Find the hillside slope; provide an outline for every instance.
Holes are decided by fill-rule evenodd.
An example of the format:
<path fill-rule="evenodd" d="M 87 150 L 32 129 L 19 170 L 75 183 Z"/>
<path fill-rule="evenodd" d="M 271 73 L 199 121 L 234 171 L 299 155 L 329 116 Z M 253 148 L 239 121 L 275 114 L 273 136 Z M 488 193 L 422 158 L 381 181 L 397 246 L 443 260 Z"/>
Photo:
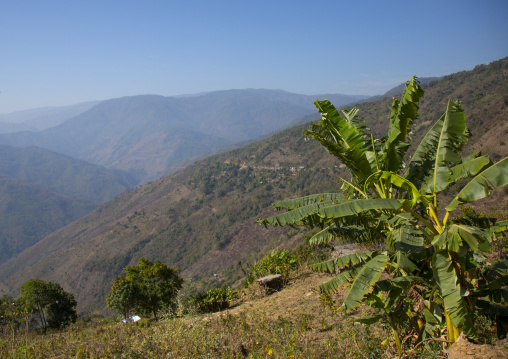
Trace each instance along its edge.
<path fill-rule="evenodd" d="M 104 307 L 104 299 L 112 280 L 119 275 L 125 266 L 137 262 L 139 257 L 157 258 L 180 268 L 185 276 L 201 279 L 221 270 L 229 270 L 228 280 L 236 280 L 242 273 L 233 269 L 237 260 L 252 261 L 258 252 L 276 244 L 293 240 L 291 230 L 284 228 L 268 232 L 263 227 L 253 224 L 255 218 L 266 210 L 275 199 L 284 197 L 291 193 L 297 195 L 318 191 L 339 190 L 332 175 L 336 170 L 329 158 L 313 161 L 322 150 L 315 144 L 306 142 L 299 136 L 303 128 L 295 128 L 275 136 L 281 152 L 288 154 L 275 170 L 264 165 L 268 163 L 251 158 L 252 153 L 272 152 L 270 147 L 258 148 L 259 144 L 254 144 L 229 154 L 224 154 L 201 161 L 176 174 L 148 184 L 133 191 L 124 193 L 80 219 L 55 232 L 0 267 L 1 290 L 8 291 L 15 290 L 19 281 L 26 277 L 39 277 L 59 282 L 75 294 L 81 310 L 86 311 Z M 289 167 L 309 167 L 312 162 L 323 163 L 316 169 L 293 171 Z M 242 163 L 246 157 L 252 162 L 250 167 Z"/>
<path fill-rule="evenodd" d="M 301 134 L 309 124 L 283 131 L 271 137 L 236 150 L 210 157 L 180 172 L 119 196 L 83 218 L 53 233 L 34 246 L 0 267 L 1 291 L 12 292 L 25 280 L 36 277 L 56 281 L 75 294 L 81 311 L 104 308 L 104 299 L 113 278 L 121 273 L 123 267 L 136 262 L 140 256 L 161 260 L 170 265 L 179 267 L 186 278 L 205 281 L 218 272 L 222 281 L 233 281 L 243 275 L 235 268 L 237 261 L 252 261 L 258 251 L 279 245 L 290 246 L 300 242 L 303 231 L 290 228 L 265 228 L 253 224 L 254 219 L 274 213 L 269 205 L 277 200 L 319 192 L 339 190 L 338 178 L 345 175 L 339 163 L 314 141 L 306 142 Z M 507 156 L 508 145 L 502 144 L 508 130 L 506 83 L 508 58 L 470 71 L 447 76 L 442 80 L 428 85 L 414 133 L 416 139 L 444 112 L 447 98 L 462 100 L 473 135 L 464 152 L 483 151 L 495 159 Z M 376 102 L 359 104 L 361 115 L 378 135 L 385 130 L 389 119 L 388 99 Z M 486 205 L 506 208 L 507 193 L 499 190 Z"/>
<path fill-rule="evenodd" d="M 92 210 L 96 205 L 92 202 L 56 193 L 44 187 L 13 179 L 0 176 L 0 264 L 16 255 L 57 229 L 62 227 Z"/>
<path fill-rule="evenodd" d="M 27 147 L 23 148 L 4 145 L 0 145 L 0 175 L 43 186 L 55 191 L 66 195 L 85 199 L 97 204 L 104 203 L 123 191 L 133 188 L 136 182 L 134 178 L 127 173 L 120 171 L 111 170 L 41 148 L 35 147 Z"/>
<path fill-rule="evenodd" d="M 64 226 L 117 195 L 133 187 L 135 182 L 129 174 L 121 171 L 108 169 L 37 147 L 22 148 L 0 145 L 0 176 L 2 185 L 0 195 L 3 201 L 0 205 L 0 263 L 4 262 L 55 230 Z"/>

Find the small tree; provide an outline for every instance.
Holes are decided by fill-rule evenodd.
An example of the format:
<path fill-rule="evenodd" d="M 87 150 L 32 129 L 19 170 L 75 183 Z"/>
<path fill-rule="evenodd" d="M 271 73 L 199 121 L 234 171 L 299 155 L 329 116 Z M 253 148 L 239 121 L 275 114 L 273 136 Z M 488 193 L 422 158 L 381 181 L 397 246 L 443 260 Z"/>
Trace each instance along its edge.
<path fill-rule="evenodd" d="M 176 296 L 178 291 L 182 287 L 183 279 L 178 276 L 178 270 L 170 267 L 157 260 L 153 263 L 145 258 L 140 258 L 138 265 L 125 267 L 126 276 L 117 278 L 108 296 L 108 306 L 120 312 L 124 315 L 134 309 L 140 314 L 145 315 L 152 314 L 155 319 L 159 311 L 167 308 L 174 309 Z"/>
<path fill-rule="evenodd" d="M 125 276 L 122 276 L 115 279 L 111 289 L 107 296 L 107 305 L 109 308 L 119 312 L 124 316 L 126 321 L 130 314 L 137 305 L 140 299 L 140 294 L 141 292 L 139 286 L 135 283 L 133 281 L 127 280 Z"/>
<path fill-rule="evenodd" d="M 59 284 L 51 282 L 47 282 L 37 279 L 32 279 L 24 283 L 20 288 L 20 297 L 17 302 L 18 307 L 24 310 L 34 313 L 39 320 L 39 324 L 44 330 L 48 327 L 58 329 L 76 321 L 77 315 L 75 308 L 77 304 L 72 294 L 64 291 Z"/>
<path fill-rule="evenodd" d="M 12 319 L 14 309 L 13 308 L 15 304 L 15 303 L 14 299 L 10 296 L 6 294 L 4 294 L 0 299 L 0 326 L 2 326 L 6 325 L 11 322 L 13 318 Z"/>
<path fill-rule="evenodd" d="M 56 283 L 48 282 L 47 285 L 50 295 L 51 300 L 47 309 L 48 319 L 48 327 L 56 329 L 62 328 L 76 321 L 77 317 L 76 308 L 77 302 L 72 294 L 64 291 L 61 286 Z"/>
<path fill-rule="evenodd" d="M 47 327 L 46 308 L 48 307 L 50 301 L 49 294 L 46 287 L 46 282 L 38 279 L 32 279 L 24 283 L 20 288 L 20 296 L 18 299 L 18 305 L 24 307 L 22 308 L 38 316 L 39 324 L 42 328 L 46 329 Z"/>

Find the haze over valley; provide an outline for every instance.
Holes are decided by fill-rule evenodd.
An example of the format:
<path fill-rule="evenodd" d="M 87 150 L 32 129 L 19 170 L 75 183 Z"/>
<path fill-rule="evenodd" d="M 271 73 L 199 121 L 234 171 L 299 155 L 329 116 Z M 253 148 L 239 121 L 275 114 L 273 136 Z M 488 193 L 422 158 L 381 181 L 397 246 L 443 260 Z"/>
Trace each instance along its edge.
<path fill-rule="evenodd" d="M 176 98 L 151 95 L 127 97 L 104 101 L 91 107 L 76 105 L 82 112 L 69 118 L 56 126 L 39 131 L 28 131 L 0 134 L 0 143 L 13 146 L 36 146 L 57 152 L 114 170 L 120 170 L 128 173 L 136 179 L 138 185 L 159 178 L 180 168 L 178 164 L 189 159 L 237 142 L 246 141 L 271 133 L 288 125 L 291 121 L 314 112 L 312 102 L 319 97 L 326 97 L 341 105 L 363 99 L 368 96 L 332 95 L 308 96 L 270 90 L 233 90 L 208 93 L 198 96 Z"/>

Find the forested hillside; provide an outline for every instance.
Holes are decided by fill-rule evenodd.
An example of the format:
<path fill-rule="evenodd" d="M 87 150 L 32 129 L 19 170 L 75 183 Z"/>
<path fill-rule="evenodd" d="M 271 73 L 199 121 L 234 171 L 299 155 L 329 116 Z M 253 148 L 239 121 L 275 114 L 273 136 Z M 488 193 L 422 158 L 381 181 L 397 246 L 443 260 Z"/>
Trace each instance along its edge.
<path fill-rule="evenodd" d="M 81 311 L 104 308 L 104 299 L 113 279 L 120 274 L 124 266 L 136 263 L 141 256 L 151 259 L 159 259 L 170 265 L 179 267 L 184 277 L 198 282 L 214 280 L 212 274 L 220 273 L 216 284 L 235 281 L 243 275 L 236 266 L 238 261 L 252 261 L 260 251 L 280 245 L 291 246 L 301 242 L 302 231 L 286 227 L 265 229 L 253 223 L 255 219 L 273 213 L 270 204 L 278 200 L 324 191 L 339 191 L 337 180 L 344 174 L 340 165 L 314 141 L 305 141 L 301 133 L 309 124 L 283 131 L 271 137 L 236 150 L 209 157 L 175 174 L 150 183 L 133 191 L 122 194 L 81 219 L 53 233 L 15 258 L 0 267 L 1 291 L 11 292 L 27 279 L 37 277 L 58 282 L 74 293 Z M 508 92 L 505 84 L 508 70 L 508 58 L 484 66 L 479 66 L 472 71 L 453 74 L 424 86 L 426 92 L 420 107 L 420 119 L 416 122 L 413 135 L 416 139 L 443 113 L 448 99 L 461 99 L 472 136 L 464 152 L 485 151 L 495 160 L 505 156 L 508 152 L 505 140 L 508 130 Z M 389 119 L 390 98 L 375 102 L 359 104 L 360 114 L 377 135 L 384 133 Z M 506 208 L 507 193 L 499 191 L 491 198 L 497 209 Z"/>

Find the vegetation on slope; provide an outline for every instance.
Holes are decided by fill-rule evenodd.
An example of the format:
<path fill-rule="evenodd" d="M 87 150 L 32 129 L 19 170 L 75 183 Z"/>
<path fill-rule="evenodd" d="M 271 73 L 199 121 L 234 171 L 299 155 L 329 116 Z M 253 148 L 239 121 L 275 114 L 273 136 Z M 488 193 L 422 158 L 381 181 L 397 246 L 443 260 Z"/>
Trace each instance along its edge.
<path fill-rule="evenodd" d="M 335 192 L 339 190 L 338 179 L 347 175 L 339 164 L 314 141 L 306 142 L 301 133 L 310 125 L 285 130 L 267 139 L 227 153 L 223 153 L 203 160 L 173 175 L 120 195 L 83 218 L 52 234 L 8 263 L 0 266 L 0 290 L 12 291 L 28 279 L 39 276 L 43 279 L 57 281 L 76 295 L 79 311 L 89 311 L 95 308 L 104 308 L 105 298 L 113 280 L 125 266 L 135 264 L 139 258 L 157 259 L 179 269 L 184 277 L 190 279 L 198 285 L 220 285 L 237 281 L 243 274 L 236 266 L 238 261 L 253 263 L 259 252 L 282 245 L 292 247 L 301 241 L 302 233 L 290 228 L 267 230 L 253 223 L 258 216 L 267 217 L 275 213 L 268 206 L 275 201 L 321 192 Z M 502 85 L 508 61 L 504 59 L 472 71 L 452 75 L 426 88 L 426 96 L 420 107 L 420 114 L 432 113 L 432 96 L 460 98 L 458 91 L 463 91 L 462 104 L 471 119 L 472 137 L 464 150 L 467 154 L 472 151 L 487 150 L 495 161 L 496 154 L 505 156 L 507 147 L 498 141 L 507 129 L 507 106 L 501 94 L 506 92 Z M 388 115 L 387 101 L 360 104 L 362 117 L 369 121 L 369 125 L 378 136 L 386 124 L 379 121 Z M 469 109 L 469 102 L 485 107 L 490 114 L 488 131 L 481 136 L 476 134 L 484 130 L 474 118 L 482 114 L 483 108 Z M 416 124 L 414 137 L 416 141 L 431 123 L 423 117 Z M 469 84 L 485 86 L 481 99 L 475 100 L 475 93 L 468 93 Z M 493 198 L 500 208 L 506 204 L 506 194 L 502 192 Z M 492 133 L 493 141 L 483 140 Z M 213 278 L 212 273 L 219 273 L 218 279 Z M 442 105 L 437 101 L 438 110 L 442 111 Z"/>
<path fill-rule="evenodd" d="M 314 273 L 303 268 L 291 273 L 288 285 L 282 290 L 266 297 L 255 285 L 240 291 L 239 297 L 230 308 L 221 312 L 201 315 L 189 314 L 175 317 L 169 314 L 158 321 L 143 319 L 137 323 L 123 324 L 116 318 L 105 319 L 96 313 L 81 317 L 77 323 L 59 331 L 51 331 L 44 335 L 26 329 L 23 314 L 18 317 L 20 327 L 15 331 L 16 322 L 8 321 L 0 326 L 0 354 L 1 358 L 38 357 L 42 358 L 69 357 L 77 358 L 112 357 L 145 358 L 150 357 L 185 358 L 209 357 L 214 358 L 358 358 L 393 358 L 396 354 L 395 342 L 391 341 L 389 331 L 381 325 L 367 326 L 355 325 L 355 320 L 372 313 L 370 309 L 360 308 L 354 312 L 344 312 L 339 306 L 346 293 L 342 290 L 334 297 L 320 294 L 315 288 L 327 280 L 328 276 Z M 438 355 L 444 355 L 445 342 L 430 341 L 416 348 L 409 348 L 406 352 L 408 358 L 434 358 Z M 495 334 L 490 327 L 487 318 L 481 318 L 476 324 L 480 334 L 479 344 L 491 342 Z M 506 346 L 507 340 L 494 342 L 496 348 L 502 351 Z"/>
<path fill-rule="evenodd" d="M 35 147 L 25 147 L 25 148 L 0 145 L 0 175 L 39 185 L 65 195 L 88 200 L 98 205 L 107 201 L 119 194 L 134 187 L 136 183 L 135 179 L 126 172 L 111 170 L 41 148 Z"/>
<path fill-rule="evenodd" d="M 218 313 L 180 317 L 167 317 L 157 322 L 144 320 L 127 325 L 101 320 L 96 317 L 92 320 L 79 322 L 68 329 L 43 335 L 22 331 L 12 332 L 8 325 L 0 339 L 0 356 L 13 359 L 17 354 L 29 357 L 75 357 L 79 358 L 124 356 L 133 358 L 156 357 L 185 358 L 207 357 L 220 358 L 268 357 L 343 358 L 362 358 L 365 354 L 377 358 L 388 349 L 380 344 L 387 335 L 382 328 L 369 328 L 352 325 L 356 315 L 347 315 L 333 306 L 328 306 L 329 300 L 312 289 L 324 279 L 306 272 L 299 272 L 297 281 L 292 280 L 290 285 L 283 290 L 268 297 L 261 297 L 254 287 L 243 292 L 242 298 L 236 301 L 231 309 Z"/>
<path fill-rule="evenodd" d="M 60 194 L 43 187 L 31 184 L 18 180 L 4 177 L 0 177 L 0 264 L 1 264 L 33 245 L 43 238 L 57 229 L 63 227 L 96 207 L 92 202 Z"/>

